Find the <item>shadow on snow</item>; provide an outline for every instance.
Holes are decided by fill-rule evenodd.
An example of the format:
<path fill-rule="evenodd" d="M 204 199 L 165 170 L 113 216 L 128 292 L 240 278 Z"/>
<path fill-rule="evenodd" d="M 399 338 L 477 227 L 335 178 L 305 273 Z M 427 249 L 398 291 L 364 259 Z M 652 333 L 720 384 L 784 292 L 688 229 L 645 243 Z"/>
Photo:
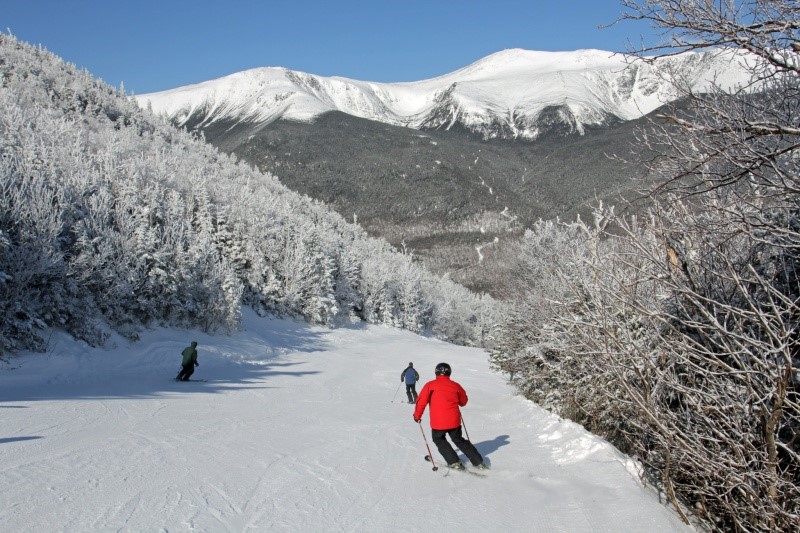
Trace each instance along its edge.
<path fill-rule="evenodd" d="M 476 449 L 480 452 L 483 457 L 487 456 L 497 450 L 501 447 L 510 444 L 509 435 L 501 435 L 489 441 L 483 441 L 478 443 L 474 443 Z"/>
<path fill-rule="evenodd" d="M 44 438 L 41 436 L 28 436 L 26 437 L 20 437 L 0 438 L 0 445 L 9 443 L 25 441 L 35 440 Z"/>
<path fill-rule="evenodd" d="M 31 367 L 21 380 L 12 379 L 27 366 L 26 362 L 7 374 L 12 380 L 0 388 L 0 402 L 16 402 L 49 400 L 154 398 L 167 395 L 205 393 L 220 393 L 231 390 L 268 389 L 270 378 L 286 376 L 300 378 L 318 374 L 317 370 L 303 369 L 315 354 L 324 352 L 329 348 L 321 331 L 302 323 L 284 320 L 268 321 L 249 331 L 239 332 L 229 336 L 213 336 L 198 332 L 176 331 L 171 335 L 134 344 L 126 349 L 92 351 L 89 355 L 77 353 L 74 347 L 68 345 L 60 356 L 58 348 L 49 354 L 27 356 Z M 179 382 L 174 380 L 180 370 L 181 350 L 193 340 L 198 340 L 199 365 L 192 376 L 193 382 Z M 0 405 L 5 408 L 22 407 L 13 405 Z"/>

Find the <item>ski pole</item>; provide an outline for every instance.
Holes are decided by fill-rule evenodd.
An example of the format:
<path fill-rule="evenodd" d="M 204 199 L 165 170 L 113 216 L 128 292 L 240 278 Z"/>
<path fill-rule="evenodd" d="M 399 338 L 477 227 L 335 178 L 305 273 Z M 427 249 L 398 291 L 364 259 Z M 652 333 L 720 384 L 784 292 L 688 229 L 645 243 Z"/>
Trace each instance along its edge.
<path fill-rule="evenodd" d="M 396 398 L 397 394 L 402 386 L 403 384 L 402 380 L 396 391 L 393 397 L 392 402 L 393 404 Z"/>
<path fill-rule="evenodd" d="M 432 470 L 437 472 L 438 468 L 435 464 L 433 456 L 431 452 L 423 429 L 420 421 L 418 423 L 428 452 L 428 456 L 433 466 Z"/>
<path fill-rule="evenodd" d="M 466 439 L 469 441 L 470 440 L 469 437 L 468 431 L 464 421 L 463 416 L 461 416 L 461 423 L 464 429 Z"/>

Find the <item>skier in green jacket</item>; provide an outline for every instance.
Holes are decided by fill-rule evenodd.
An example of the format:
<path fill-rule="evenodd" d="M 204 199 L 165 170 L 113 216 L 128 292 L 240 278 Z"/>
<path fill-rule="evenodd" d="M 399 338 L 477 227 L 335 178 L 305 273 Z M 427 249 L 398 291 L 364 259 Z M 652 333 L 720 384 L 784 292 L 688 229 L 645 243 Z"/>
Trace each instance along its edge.
<path fill-rule="evenodd" d="M 192 341 L 190 346 L 186 347 L 182 352 L 182 368 L 177 377 L 176 378 L 177 381 L 189 381 L 190 376 L 193 374 L 195 367 L 200 365 L 197 361 L 197 341 Z"/>

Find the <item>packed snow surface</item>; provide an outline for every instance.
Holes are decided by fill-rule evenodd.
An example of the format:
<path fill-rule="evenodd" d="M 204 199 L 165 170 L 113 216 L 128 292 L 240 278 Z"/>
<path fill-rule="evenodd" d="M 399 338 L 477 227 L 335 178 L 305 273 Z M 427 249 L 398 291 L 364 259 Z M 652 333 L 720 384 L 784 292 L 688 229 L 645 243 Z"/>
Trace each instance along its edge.
<path fill-rule="evenodd" d="M 517 396 L 502 376 L 489 371 L 486 353 L 380 326 L 357 326 L 328 329 L 247 314 L 243 331 L 227 336 L 211 336 L 192 331 L 151 330 L 133 345 L 118 339 L 103 349 L 94 349 L 54 333 L 47 354 L 26 354 L 4 359 L 0 373 L 0 527 L 5 532 L 123 532 L 400 531 L 653 532 L 690 530 L 650 487 L 642 486 L 634 463 L 603 440 Z M 454 379 L 465 387 L 470 402 L 462 411 L 469 437 L 493 468 L 483 477 L 432 467 L 422 459 L 427 452 L 420 426 L 412 421 L 413 405 L 407 405 L 399 374 L 412 360 L 425 383 L 439 361 L 451 363 Z M 207 382 L 174 382 L 183 348 L 192 340 L 199 341 L 199 366 L 193 377 Z M 431 447 L 427 413 L 422 426 Z"/>

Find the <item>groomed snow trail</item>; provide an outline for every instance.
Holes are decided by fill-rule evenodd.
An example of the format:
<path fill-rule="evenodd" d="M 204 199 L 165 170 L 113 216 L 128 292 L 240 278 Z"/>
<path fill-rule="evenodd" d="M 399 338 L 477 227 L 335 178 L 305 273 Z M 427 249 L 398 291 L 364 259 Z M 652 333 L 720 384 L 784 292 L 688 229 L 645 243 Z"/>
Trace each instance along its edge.
<path fill-rule="evenodd" d="M 652 490 L 641 485 L 632 462 L 604 441 L 516 396 L 502 377 L 489 371 L 486 353 L 379 326 L 328 330 L 284 320 L 260 319 L 248 313 L 245 331 L 218 337 L 178 330 L 148 331 L 136 345 L 117 340 L 115 347 L 96 350 L 56 334 L 48 354 L 23 354 L 0 366 L 0 530 L 5 532 L 186 531 L 219 532 L 304 531 L 326 532 L 421 531 L 630 532 L 691 531 Z M 471 400 L 463 413 L 469 436 L 493 468 L 485 479 L 443 469 L 435 473 L 423 458 L 427 451 L 398 379 L 410 360 L 425 382 L 433 378 L 434 365 L 443 360 L 453 365 L 453 378 L 464 386 Z M 180 350 L 192 340 L 199 341 L 199 366 L 194 377 L 208 382 L 178 383 L 171 381 L 179 368 Z M 422 426 L 432 447 L 427 412 Z"/>

